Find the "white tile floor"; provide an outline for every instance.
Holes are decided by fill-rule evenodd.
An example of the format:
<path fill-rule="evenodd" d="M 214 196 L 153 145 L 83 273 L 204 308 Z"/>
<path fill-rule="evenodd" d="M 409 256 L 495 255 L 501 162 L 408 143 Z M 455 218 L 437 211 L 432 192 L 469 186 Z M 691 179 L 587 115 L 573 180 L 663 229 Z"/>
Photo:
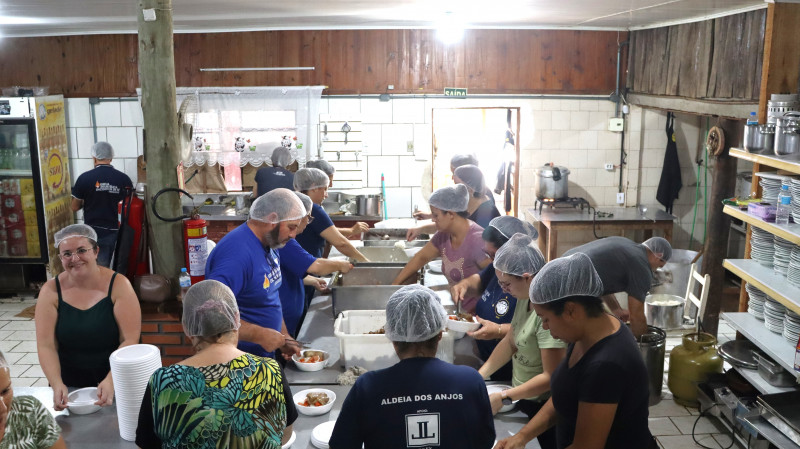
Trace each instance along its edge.
<path fill-rule="evenodd" d="M 36 302 L 32 297 L 0 298 L 0 348 L 10 365 L 13 386 L 49 386 L 39 365 L 35 341 L 35 329 L 33 320 L 14 316 Z M 674 402 L 666 384 L 668 368 L 669 351 L 681 343 L 681 337 L 686 331 L 670 331 L 668 335 L 666 348 L 667 352 L 664 375 L 664 397 L 660 403 L 650 408 L 650 430 L 664 449 L 678 449 L 701 448 L 693 442 L 691 434 L 698 413 L 697 409 L 684 407 Z M 708 448 L 725 448 L 731 443 L 728 433 L 715 418 L 710 419 L 700 418 L 695 430 L 696 439 Z M 718 336 L 721 343 L 735 338 L 735 331 L 724 323 L 720 323 Z M 740 448 L 738 441 L 735 447 Z"/>

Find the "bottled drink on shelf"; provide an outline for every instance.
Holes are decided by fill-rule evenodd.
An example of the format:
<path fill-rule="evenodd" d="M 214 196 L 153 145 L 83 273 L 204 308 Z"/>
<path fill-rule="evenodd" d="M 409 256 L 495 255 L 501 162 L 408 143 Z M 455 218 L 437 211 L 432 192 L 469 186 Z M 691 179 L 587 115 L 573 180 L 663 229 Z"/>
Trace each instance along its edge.
<path fill-rule="evenodd" d="M 778 201 L 776 215 L 776 224 L 783 225 L 788 225 L 791 214 L 791 194 L 789 188 L 789 181 L 785 180 L 781 184 L 781 189 L 778 196 Z"/>
<path fill-rule="evenodd" d="M 188 273 L 186 268 L 181 268 L 181 272 L 179 278 L 179 283 L 181 292 L 180 297 L 181 301 L 182 301 L 191 285 L 191 279 Z"/>
<path fill-rule="evenodd" d="M 756 112 L 751 112 L 746 124 L 749 125 L 754 124 L 758 124 Z"/>

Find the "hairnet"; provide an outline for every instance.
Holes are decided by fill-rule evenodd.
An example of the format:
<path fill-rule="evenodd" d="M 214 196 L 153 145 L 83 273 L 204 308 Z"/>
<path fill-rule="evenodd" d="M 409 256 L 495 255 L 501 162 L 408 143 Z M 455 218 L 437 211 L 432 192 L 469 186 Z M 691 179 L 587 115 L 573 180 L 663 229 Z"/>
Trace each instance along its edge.
<path fill-rule="evenodd" d="M 109 143 L 100 141 L 94 144 L 91 149 L 91 156 L 99 160 L 113 159 L 114 156 L 114 152 L 112 147 Z"/>
<path fill-rule="evenodd" d="M 444 329 L 447 315 L 436 293 L 430 289 L 418 284 L 403 286 L 390 296 L 386 309 L 386 319 L 385 334 L 391 341 L 404 342 L 421 342 L 430 339 Z"/>
<path fill-rule="evenodd" d="M 277 188 L 266 193 L 258 197 L 250 206 L 250 214 L 249 218 L 268 223 L 278 223 L 284 221 L 299 220 L 307 214 L 306 210 L 303 203 L 293 191 L 283 188 Z"/>
<path fill-rule="evenodd" d="M 472 154 L 457 154 L 452 156 L 450 162 L 451 167 L 455 169 L 456 168 L 466 165 L 471 165 L 478 166 L 479 164 L 476 155 Z"/>
<path fill-rule="evenodd" d="M 525 234 L 517 233 L 512 236 L 507 243 L 497 250 L 494 260 L 494 268 L 504 273 L 520 276 L 526 273 L 531 274 L 535 274 L 539 272 L 545 264 L 544 257 L 536 245 L 535 240 Z"/>
<path fill-rule="evenodd" d="M 75 237 L 84 237 L 96 244 L 99 239 L 95 230 L 89 226 L 84 224 L 72 224 L 74 225 L 69 225 L 56 232 L 54 235 L 55 248 L 59 249 L 60 243 L 67 239 Z"/>
<path fill-rule="evenodd" d="M 429 205 L 444 211 L 461 212 L 468 211 L 469 193 L 466 186 L 461 183 L 456 185 L 443 187 L 433 192 L 429 199 Z"/>
<path fill-rule="evenodd" d="M 670 243 L 665 239 L 661 237 L 652 237 L 641 244 L 650 250 L 655 256 L 662 260 L 666 262 L 670 260 L 672 253 L 672 248 Z"/>
<path fill-rule="evenodd" d="M 234 330 L 238 330 L 240 326 L 240 315 L 234 294 L 228 286 L 216 280 L 203 280 L 191 286 L 183 299 L 183 311 L 182 322 L 186 335 L 196 337 L 211 337 Z"/>
<path fill-rule="evenodd" d="M 474 192 L 483 193 L 485 189 L 485 182 L 483 174 L 477 166 L 473 165 L 463 165 L 455 169 L 454 174 L 456 176 L 461 180 L 461 182 Z"/>
<path fill-rule="evenodd" d="M 297 171 L 294 175 L 293 185 L 295 190 L 300 191 L 305 191 L 322 187 L 326 187 L 330 184 L 330 179 L 327 174 L 321 170 L 316 168 L 304 168 Z"/>
<path fill-rule="evenodd" d="M 538 232 L 532 224 L 514 217 L 505 215 L 507 216 L 499 216 L 494 218 L 490 221 L 488 226 L 497 230 L 501 235 L 507 239 L 510 239 L 514 234 L 521 233 L 527 235 L 533 239 L 538 239 Z"/>
<path fill-rule="evenodd" d="M 271 162 L 274 167 L 278 167 L 285 168 L 293 162 L 295 161 L 291 153 L 290 149 L 282 146 L 277 146 L 273 151 L 271 157 Z"/>
<path fill-rule="evenodd" d="M 305 194 L 296 191 L 295 194 L 301 201 L 306 211 L 306 215 L 310 213 L 311 213 L 313 207 L 313 203 L 310 197 Z"/>
<path fill-rule="evenodd" d="M 582 253 L 576 253 L 569 256 L 559 258 L 549 262 L 539 271 L 538 275 L 534 278 L 529 291 L 529 298 L 533 304 L 542 304 L 573 296 L 587 296 L 598 297 L 603 294 L 603 284 L 589 257 Z"/>
<path fill-rule="evenodd" d="M 323 159 L 316 159 L 318 160 L 313 160 L 306 163 L 306 168 L 316 168 L 321 170 L 326 173 L 329 177 L 335 175 L 335 168 L 330 163 Z"/>

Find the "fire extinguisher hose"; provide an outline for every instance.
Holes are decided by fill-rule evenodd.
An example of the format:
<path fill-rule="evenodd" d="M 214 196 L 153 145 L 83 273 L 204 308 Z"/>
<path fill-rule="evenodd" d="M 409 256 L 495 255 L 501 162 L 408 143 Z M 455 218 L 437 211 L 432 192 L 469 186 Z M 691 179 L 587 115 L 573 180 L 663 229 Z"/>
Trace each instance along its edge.
<path fill-rule="evenodd" d="M 192 217 L 189 215 L 183 215 L 176 217 L 166 218 L 161 216 L 158 212 L 156 207 L 157 200 L 161 194 L 168 192 L 177 192 L 182 193 L 186 195 L 191 199 L 193 199 L 193 196 L 184 190 L 179 188 L 169 187 L 161 190 L 154 195 L 151 202 L 151 208 L 154 216 L 163 221 L 170 222 L 175 222 L 183 220 Z"/>

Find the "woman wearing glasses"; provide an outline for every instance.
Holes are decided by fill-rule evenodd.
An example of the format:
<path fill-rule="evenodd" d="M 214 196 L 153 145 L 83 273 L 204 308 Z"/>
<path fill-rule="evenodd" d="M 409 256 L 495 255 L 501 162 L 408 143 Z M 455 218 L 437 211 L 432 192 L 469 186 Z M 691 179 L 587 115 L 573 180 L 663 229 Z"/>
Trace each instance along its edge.
<path fill-rule="evenodd" d="M 109 363 L 109 355 L 118 348 L 138 343 L 141 329 L 141 312 L 137 298 L 127 278 L 97 264 L 98 249 L 96 232 L 90 227 L 82 224 L 68 226 L 55 233 L 55 245 L 65 271 L 46 283 L 39 292 L 35 315 L 37 348 L 41 367 L 54 392 L 54 409 L 59 410 L 66 408 L 68 387 L 82 387 L 97 386 L 98 406 L 112 405 L 114 392 Z"/>

